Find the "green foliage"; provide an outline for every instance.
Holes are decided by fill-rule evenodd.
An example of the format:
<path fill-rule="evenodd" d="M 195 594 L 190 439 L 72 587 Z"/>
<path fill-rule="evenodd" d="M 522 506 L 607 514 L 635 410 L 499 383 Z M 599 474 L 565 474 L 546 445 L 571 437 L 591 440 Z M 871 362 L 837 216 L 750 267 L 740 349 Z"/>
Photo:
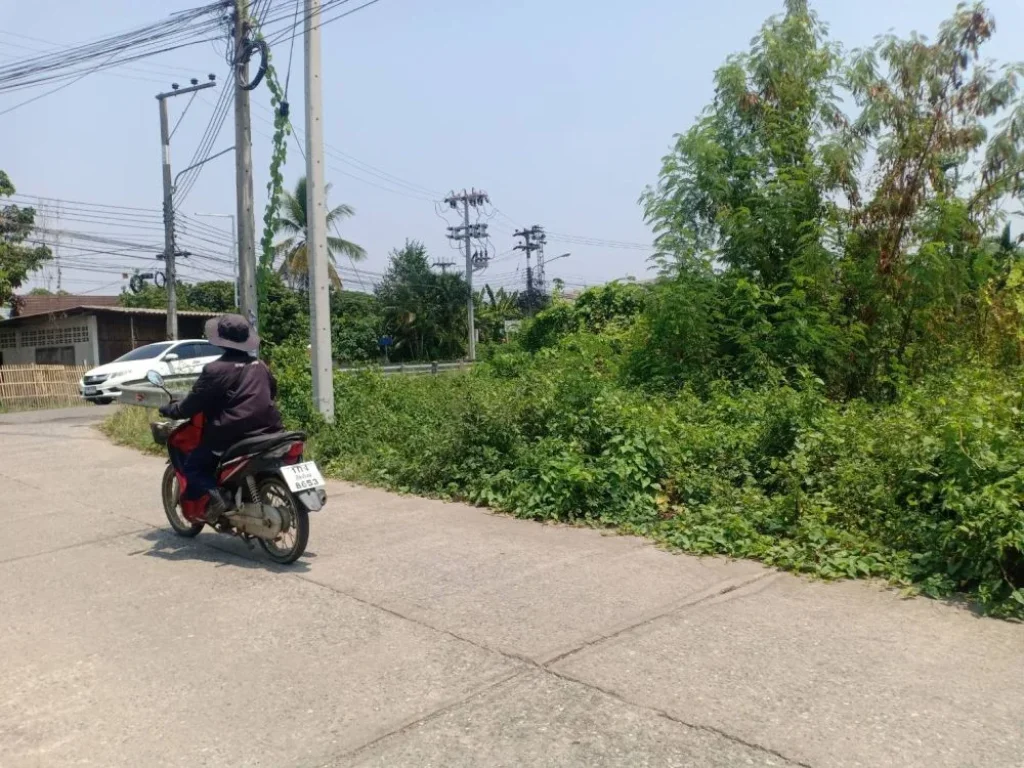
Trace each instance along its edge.
<path fill-rule="evenodd" d="M 431 270 L 427 252 L 423 244 L 408 240 L 405 247 L 392 252 L 389 267 L 376 291 L 376 296 L 383 318 L 383 329 L 395 340 L 390 352 L 393 361 L 423 360 L 450 360 L 463 356 L 467 337 L 466 310 L 470 290 L 463 277 L 455 274 L 437 274 Z"/>
<path fill-rule="evenodd" d="M 383 318 L 377 298 L 372 295 L 349 291 L 335 291 L 331 293 L 332 339 L 335 359 L 344 362 L 357 363 L 376 362 L 380 356 L 379 347 Z"/>
<path fill-rule="evenodd" d="M 234 298 L 234 285 L 229 281 L 209 281 L 193 284 L 178 282 L 177 288 L 178 309 L 189 311 L 230 312 L 236 310 Z M 140 293 L 123 292 L 119 298 L 119 304 L 125 307 L 167 309 L 167 292 L 165 287 L 159 288 L 153 285 L 146 285 Z"/>
<path fill-rule="evenodd" d="M 52 257 L 48 247 L 40 245 L 36 246 L 22 244 L 32 232 L 34 226 L 35 212 L 33 208 L 10 204 L 0 207 L 0 305 L 5 305 L 10 302 L 16 289 L 20 286 L 29 274 L 40 267 L 43 263 Z M 6 173 L 0 170 L 0 198 L 12 196 L 16 190 Z"/>
<path fill-rule="evenodd" d="M 157 455 L 165 454 L 165 449 L 154 442 L 150 428 L 150 422 L 158 418 L 157 410 L 139 407 L 128 407 L 118 409 L 100 425 L 101 431 L 109 437 L 115 443 L 133 448 L 142 452 Z"/>
<path fill-rule="evenodd" d="M 261 311 L 257 313 L 259 317 L 269 298 L 268 278 L 272 271 L 275 252 L 273 240 L 280 227 L 281 218 L 280 211 L 283 188 L 283 175 L 282 170 L 287 158 L 287 138 L 293 133 L 288 114 L 284 92 L 278 80 L 276 69 L 271 62 L 271 53 L 268 45 L 267 54 L 267 68 L 264 78 L 271 95 L 271 105 L 274 110 L 274 133 L 272 141 L 270 176 L 267 186 L 267 202 L 263 219 L 264 226 L 261 238 L 261 250 L 257 271 L 257 304 Z M 257 30 L 256 35 L 259 39 L 263 39 L 262 33 Z"/>
<path fill-rule="evenodd" d="M 581 332 L 538 354 L 505 351 L 469 373 L 432 377 L 337 376 L 335 385 L 339 422 L 328 428 L 312 414 L 307 360 L 300 349 L 272 361 L 281 385 L 281 403 L 288 422 L 311 430 L 314 456 L 333 474 L 406 491 L 463 499 L 523 517 L 621 528 L 690 552 L 756 558 L 772 565 L 829 578 L 877 576 L 936 597 L 967 592 L 993 613 L 1021 615 L 1024 584 L 1024 391 L 1020 378 L 988 370 L 967 370 L 937 377 L 904 393 L 898 404 L 834 403 L 811 377 L 798 386 L 744 388 L 719 382 L 701 398 L 689 390 L 656 396 L 619 385 L 620 367 L 627 362 L 613 339 Z"/>
<path fill-rule="evenodd" d="M 540 312 L 526 324 L 516 341 L 521 348 L 533 352 L 552 346 L 563 336 L 581 330 L 593 333 L 607 332 L 613 334 L 628 330 L 640 317 L 649 299 L 650 288 L 636 283 L 615 281 L 604 285 L 588 289 L 579 295 L 573 304 L 563 300 L 557 300 L 548 308 Z"/>
<path fill-rule="evenodd" d="M 284 233 L 288 236 L 274 247 L 274 258 L 280 258 L 278 270 L 283 279 L 293 288 L 304 290 L 308 287 L 309 267 L 306 242 L 307 216 L 307 182 L 304 176 L 297 181 L 294 193 L 280 192 L 280 205 L 285 212 L 277 218 L 275 233 Z M 364 248 L 337 236 L 327 236 L 328 267 L 332 286 L 340 291 L 342 283 L 336 267 L 336 259 L 339 254 L 354 260 L 364 259 L 366 255 Z M 336 231 L 340 221 L 354 215 L 354 209 L 345 203 L 327 211 L 326 226 Z M 329 193 L 331 185 L 327 184 L 325 194 Z"/>
<path fill-rule="evenodd" d="M 496 342 L 505 340 L 505 321 L 520 319 L 522 315 L 520 293 L 513 291 L 507 291 L 502 286 L 496 291 L 492 289 L 490 285 L 485 285 L 483 289 L 474 296 L 475 313 L 475 326 L 479 334 L 481 343 Z"/>
<path fill-rule="evenodd" d="M 265 277 L 266 303 L 261 306 L 260 326 L 259 330 L 261 338 L 267 345 L 296 345 L 304 348 L 309 343 L 310 327 L 308 295 L 290 289 L 275 272 L 271 272 Z"/>
<path fill-rule="evenodd" d="M 961 7 L 932 43 L 916 34 L 905 40 L 885 36 L 873 47 L 844 58 L 804 1 L 789 0 L 786 15 L 768 20 L 747 54 L 734 57 L 716 72 L 714 101 L 664 160 L 660 181 L 642 197 L 647 217 L 656 229 L 666 281 L 658 288 L 637 359 L 637 376 L 673 381 L 726 376 L 757 382 L 811 368 L 835 394 L 892 398 L 900 384 L 969 360 L 1019 363 L 1020 284 L 1007 279 L 1021 256 L 1010 237 L 997 246 L 992 239 L 1002 226 L 1002 203 L 1024 190 L 1024 109 L 1018 97 L 1021 66 L 998 67 L 979 57 L 995 26 L 983 6 Z M 842 112 L 842 92 L 859 113 L 849 118 Z"/>
<path fill-rule="evenodd" d="M 1019 67 L 997 69 L 977 56 L 994 27 L 985 9 L 962 7 L 934 40 L 883 38 L 870 50 L 845 57 L 802 0 L 788 0 L 785 15 L 769 20 L 747 54 L 731 58 L 717 73 L 714 103 L 666 157 L 659 182 L 641 200 L 657 233 L 662 277 L 652 285 L 617 284 L 586 292 L 573 304 L 560 300 L 531 319 L 512 344 L 490 349 L 485 361 L 466 374 L 425 378 L 338 377 L 338 425 L 319 425 L 308 411 L 307 383 L 296 374 L 287 417 L 314 430 L 316 455 L 334 473 L 399 489 L 467 500 L 526 517 L 617 527 L 690 552 L 747 557 L 827 578 L 875 576 L 936 596 L 969 593 L 992 613 L 1024 616 L 1024 390 L 1020 374 L 1024 260 L 999 211 L 1022 191 L 1024 112 L 1017 104 Z M 396 289 L 379 299 L 390 327 L 410 328 L 429 307 Z M 413 247 L 394 262 L 391 286 L 428 284 L 425 254 Z M 844 116 L 842 105 L 853 104 L 859 114 Z"/>

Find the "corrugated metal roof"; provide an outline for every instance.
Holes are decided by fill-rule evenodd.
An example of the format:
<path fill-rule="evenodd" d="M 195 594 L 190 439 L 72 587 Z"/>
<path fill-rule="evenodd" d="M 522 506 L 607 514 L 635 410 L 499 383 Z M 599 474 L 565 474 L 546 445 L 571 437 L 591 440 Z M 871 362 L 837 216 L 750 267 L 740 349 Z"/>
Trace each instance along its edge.
<path fill-rule="evenodd" d="M 154 315 L 158 315 L 165 316 L 168 312 L 164 309 L 118 307 L 87 305 L 83 305 L 75 308 L 87 311 L 109 312 L 125 314 Z M 218 316 L 225 313 L 218 312 L 178 310 L 177 315 L 180 316 L 202 317 L 207 318 Z"/>
<path fill-rule="evenodd" d="M 80 305 L 55 311 L 30 314 L 22 314 L 7 320 L 0 320 L 0 326 L 17 324 L 22 321 L 49 315 L 74 315 L 96 313 L 104 313 L 141 316 L 145 315 L 152 316 L 166 316 L 167 312 L 163 309 L 139 308 L 133 308 L 114 306 L 88 305 Z M 195 311 L 180 311 L 176 314 L 180 317 L 212 318 L 224 313 L 217 312 Z"/>
<path fill-rule="evenodd" d="M 119 296 L 67 295 L 25 295 L 15 297 L 14 304 L 15 309 L 12 316 L 25 316 L 52 313 L 86 305 L 107 307 L 118 306 Z"/>

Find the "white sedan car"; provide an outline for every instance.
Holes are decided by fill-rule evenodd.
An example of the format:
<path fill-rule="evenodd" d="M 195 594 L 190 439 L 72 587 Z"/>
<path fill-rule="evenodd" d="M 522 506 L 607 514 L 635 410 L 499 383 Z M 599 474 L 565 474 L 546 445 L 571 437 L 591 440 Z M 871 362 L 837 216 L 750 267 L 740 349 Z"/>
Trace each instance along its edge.
<path fill-rule="evenodd" d="M 148 370 L 155 370 L 163 376 L 198 374 L 206 364 L 217 359 L 223 354 L 223 350 L 202 339 L 192 339 L 173 342 L 161 342 L 139 347 L 112 362 L 89 370 L 80 382 L 80 391 L 85 400 L 106 405 L 121 395 L 121 385 L 128 382 L 144 380 Z"/>

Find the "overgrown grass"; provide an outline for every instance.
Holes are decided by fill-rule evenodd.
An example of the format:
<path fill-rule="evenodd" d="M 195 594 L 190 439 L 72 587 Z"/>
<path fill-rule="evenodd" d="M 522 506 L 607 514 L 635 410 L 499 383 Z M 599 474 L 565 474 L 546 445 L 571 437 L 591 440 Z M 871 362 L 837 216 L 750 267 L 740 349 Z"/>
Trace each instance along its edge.
<path fill-rule="evenodd" d="M 1024 616 L 1024 396 L 1019 375 L 979 369 L 952 372 L 906 392 L 894 404 L 839 403 L 827 399 L 817 381 L 752 389 L 722 384 L 699 396 L 684 390 L 668 397 L 621 386 L 616 340 L 581 333 L 540 354 L 499 356 L 466 375 L 426 377 L 339 376 L 336 380 L 337 425 L 326 427 L 311 413 L 306 365 L 279 361 L 282 401 L 288 421 L 310 430 L 315 458 L 333 475 L 403 491 L 461 499 L 519 516 L 617 528 L 687 552 L 754 558 L 775 566 L 828 578 L 879 577 L 933 596 L 967 593 L 993 614 Z"/>
<path fill-rule="evenodd" d="M 582 333 L 536 355 L 500 355 L 470 373 L 431 377 L 385 377 L 369 373 L 336 377 L 337 424 L 327 427 L 312 412 L 306 356 L 278 355 L 275 362 L 286 421 L 310 432 L 310 453 L 330 475 L 401 491 L 464 500 L 521 517 L 607 527 L 646 536 L 681 551 L 758 559 L 773 566 L 828 578 L 878 577 L 934 597 L 966 593 L 993 614 L 1024 617 L 1024 393 L 1019 376 L 985 369 L 955 372 L 906 392 L 895 404 L 837 403 L 826 398 L 818 382 L 751 389 L 722 384 L 699 396 L 684 390 L 668 397 L 621 386 L 615 341 Z M 152 451 L 146 412 L 128 407 L 110 419 L 104 429 L 117 441 Z"/>
<path fill-rule="evenodd" d="M 115 443 L 137 449 L 146 453 L 157 455 L 164 453 L 164 449 L 153 442 L 149 425 L 154 419 L 159 418 L 155 409 L 137 407 L 124 407 L 117 410 L 102 423 L 100 429 Z"/>

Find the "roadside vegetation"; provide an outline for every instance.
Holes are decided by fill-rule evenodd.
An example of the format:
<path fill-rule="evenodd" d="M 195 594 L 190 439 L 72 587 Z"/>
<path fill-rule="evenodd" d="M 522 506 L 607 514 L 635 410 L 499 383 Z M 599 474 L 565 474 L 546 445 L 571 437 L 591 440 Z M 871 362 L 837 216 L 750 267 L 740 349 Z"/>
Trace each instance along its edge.
<path fill-rule="evenodd" d="M 155 410 L 141 407 L 125 407 L 117 410 L 102 423 L 100 428 L 113 442 L 133 448 L 143 452 L 162 456 L 165 452 L 162 447 L 155 444 L 152 438 L 150 428 L 150 422 L 160 418 Z"/>
<path fill-rule="evenodd" d="M 306 346 L 285 340 L 267 351 L 280 383 L 282 409 L 291 425 L 309 430 L 314 457 L 332 474 L 410 492 L 462 499 L 522 517 L 618 528 L 684 551 L 755 558 L 775 566 L 828 578 L 873 576 L 937 597 L 966 593 L 992 614 L 1024 617 L 1024 394 L 1022 334 L 1024 254 L 1004 212 L 1015 209 L 1024 188 L 1024 109 L 1019 92 L 1022 67 L 989 64 L 982 52 L 996 25 L 984 7 L 964 6 L 931 39 L 883 37 L 869 50 L 848 52 L 832 41 L 804 0 L 787 0 L 784 14 L 768 20 L 748 52 L 731 58 L 715 73 L 715 98 L 697 123 L 676 138 L 657 182 L 641 197 L 645 215 L 657 234 L 659 278 L 649 284 L 615 283 L 588 291 L 571 303 L 557 298 L 507 344 L 484 345 L 484 360 L 469 373 L 432 377 L 337 376 L 337 424 L 323 425 L 312 410 Z"/>

